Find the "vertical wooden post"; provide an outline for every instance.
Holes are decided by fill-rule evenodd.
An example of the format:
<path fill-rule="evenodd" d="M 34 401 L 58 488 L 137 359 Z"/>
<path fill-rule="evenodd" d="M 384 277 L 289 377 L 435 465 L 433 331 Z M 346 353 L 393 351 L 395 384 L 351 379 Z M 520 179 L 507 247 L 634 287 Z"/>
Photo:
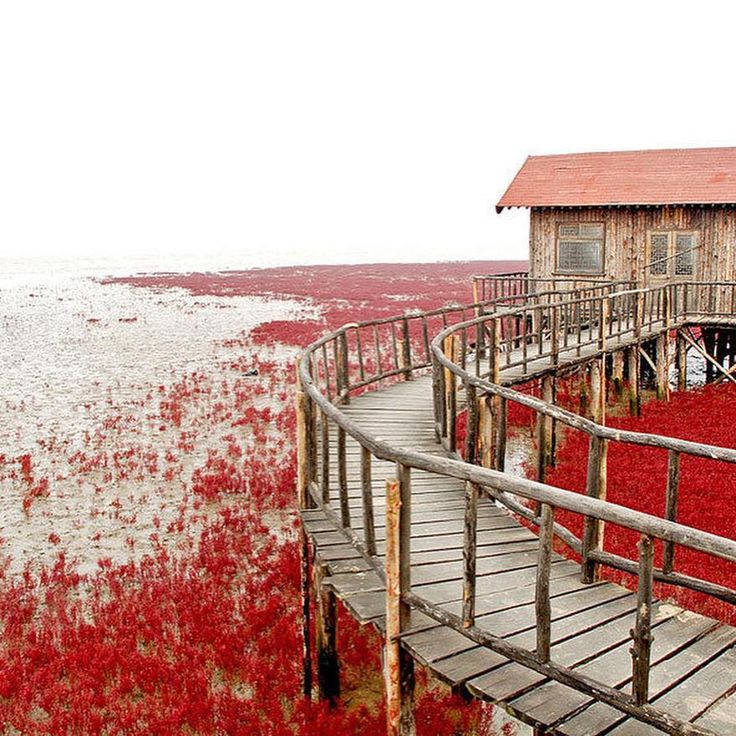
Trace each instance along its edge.
<path fill-rule="evenodd" d="M 497 430 L 495 434 L 496 439 L 495 450 L 495 457 L 494 468 L 504 473 L 505 465 L 505 459 L 507 439 L 508 411 L 508 404 L 507 399 L 498 397 L 496 420 Z"/>
<path fill-rule="evenodd" d="M 680 473 L 680 453 L 671 449 L 668 454 L 668 472 L 666 494 L 666 499 L 665 518 L 670 521 L 677 521 L 677 513 Z M 662 570 L 666 573 L 671 573 L 674 568 L 674 558 L 675 548 L 673 543 L 664 539 L 663 546 L 663 553 Z"/>
<path fill-rule="evenodd" d="M 303 523 L 299 523 L 298 530 L 300 545 L 300 561 L 302 624 L 302 650 L 303 694 L 305 698 L 311 699 L 312 693 L 311 620 L 309 541 Z M 307 509 L 312 506 L 308 487 L 310 474 L 307 434 L 307 422 L 306 399 L 303 389 L 299 368 L 302 356 L 297 359 L 296 384 L 297 451 L 298 461 L 297 496 L 299 510 Z"/>
<path fill-rule="evenodd" d="M 432 373 L 435 428 L 435 439 L 440 444 L 447 433 L 445 398 L 446 393 L 444 380 L 445 378 L 445 372 L 434 353 L 431 354 L 432 369 Z"/>
<path fill-rule="evenodd" d="M 676 341 L 676 356 L 677 378 L 677 387 L 678 391 L 685 391 L 687 387 L 687 358 L 688 344 L 682 336 L 679 329 L 677 330 L 675 339 Z"/>
<path fill-rule="evenodd" d="M 298 472 L 297 485 L 298 503 L 299 509 L 308 508 L 307 500 L 309 496 L 308 489 L 309 475 L 307 441 L 306 406 L 306 398 L 303 390 L 299 367 L 301 360 L 301 354 L 297 360 L 296 375 L 296 406 L 297 452 L 297 468 Z"/>
<path fill-rule="evenodd" d="M 545 415 L 538 411 L 536 418 L 536 428 L 535 432 L 536 436 L 537 452 L 536 461 L 537 459 L 537 473 L 536 477 L 538 482 L 543 483 L 545 479 L 546 461 L 546 456 L 547 452 L 546 448 Z M 535 507 L 539 510 L 539 503 L 535 502 Z"/>
<path fill-rule="evenodd" d="M 349 377 L 348 349 L 347 342 L 347 334 L 343 331 L 337 339 L 336 346 L 337 350 L 336 355 L 336 368 L 338 395 L 340 395 L 343 403 L 350 404 L 349 388 L 350 384 Z"/>
<path fill-rule="evenodd" d="M 385 680 L 387 711 L 387 736 L 414 736 L 413 709 L 414 679 L 413 661 L 408 653 L 401 648 L 399 638 L 401 633 L 409 623 L 409 609 L 402 599 L 402 593 L 407 592 L 410 586 L 410 503 L 409 470 L 398 465 L 399 479 L 389 479 L 386 483 L 386 601 Z"/>
<path fill-rule="evenodd" d="M 403 378 L 407 381 L 412 380 L 412 366 L 411 347 L 409 323 L 408 318 L 404 317 L 402 320 L 401 355 L 403 374 Z"/>
<path fill-rule="evenodd" d="M 316 443 L 312 435 L 313 426 L 310 411 L 310 403 L 303 389 L 299 368 L 301 357 L 297 360 L 296 383 L 296 409 L 297 431 L 297 468 L 298 472 L 297 485 L 298 504 L 300 509 L 314 508 L 314 503 L 309 490 L 309 483 L 313 476 L 312 461 L 312 446 L 316 450 Z"/>
<path fill-rule="evenodd" d="M 632 654 L 633 664 L 632 695 L 636 705 L 645 704 L 648 700 L 651 641 L 651 617 L 653 574 L 653 543 L 651 537 L 643 533 L 638 544 L 639 552 L 639 577 L 636 621 L 632 634 L 633 641 Z"/>
<path fill-rule="evenodd" d="M 546 466 L 552 466 L 555 464 L 556 446 L 556 423 L 553 417 L 549 416 L 544 416 L 544 438 L 545 449 L 544 460 Z M 549 404 L 555 405 L 556 400 L 556 374 L 547 374 L 542 377 L 541 394 L 541 399 Z"/>
<path fill-rule="evenodd" d="M 337 703 L 340 693 L 339 663 L 337 653 L 337 606 L 335 593 L 322 585 L 323 580 L 327 574 L 326 565 L 318 559 L 315 559 L 313 568 L 315 605 L 315 620 L 318 690 L 320 699 L 329 700 L 333 708 Z"/>
<path fill-rule="evenodd" d="M 477 460 L 479 419 L 479 410 L 476 387 L 469 383 L 466 383 L 466 403 L 467 413 L 466 430 L 465 453 L 465 461 L 472 464 L 476 464 Z"/>
<path fill-rule="evenodd" d="M 463 557 L 463 624 L 465 628 L 473 626 L 475 622 L 476 557 L 477 553 L 477 509 L 479 490 L 478 486 L 468 482 L 465 486 L 465 503 L 464 526 Z"/>
<path fill-rule="evenodd" d="M 657 337 L 656 346 L 656 395 L 658 399 L 669 399 L 669 391 L 668 370 L 669 366 L 668 353 L 668 336 L 665 331 Z"/>
<path fill-rule="evenodd" d="M 330 501 L 330 437 L 329 422 L 326 414 L 322 411 L 321 416 L 321 463 L 322 465 L 321 482 L 322 502 L 327 505 Z"/>
<path fill-rule="evenodd" d="M 548 662 L 550 658 L 551 636 L 550 570 L 551 566 L 554 518 L 554 509 L 548 504 L 541 504 L 541 523 L 539 533 L 539 538 L 535 598 L 536 630 L 536 655 L 539 661 Z"/>
<path fill-rule="evenodd" d="M 444 368 L 444 376 L 445 394 L 446 420 L 448 444 L 448 450 L 453 453 L 456 449 L 456 423 L 457 409 L 456 374 L 448 368 Z M 444 354 L 453 365 L 457 361 L 458 343 L 457 335 L 449 335 L 444 341 Z"/>
<path fill-rule="evenodd" d="M 619 349 L 614 352 L 612 358 L 612 370 L 613 388 L 615 397 L 618 401 L 623 393 L 624 358 L 624 353 Z"/>
<path fill-rule="evenodd" d="M 606 441 L 591 434 L 589 446 L 586 492 L 589 497 L 605 500 L 606 493 L 607 445 Z M 582 566 L 581 579 L 583 583 L 589 584 L 596 580 L 598 571 L 598 563 L 590 559 L 589 554 L 592 550 L 601 549 L 603 545 L 604 523 L 599 519 L 585 516 L 582 545 Z"/>
<path fill-rule="evenodd" d="M 629 411 L 632 416 L 640 416 L 640 362 L 639 345 L 636 343 L 627 348 L 627 353 L 629 396 Z"/>
<path fill-rule="evenodd" d="M 606 392 L 605 367 L 605 354 L 591 361 L 591 416 L 594 421 L 601 424 L 605 424 Z"/>
<path fill-rule="evenodd" d="M 346 435 L 345 431 L 342 427 L 338 427 L 338 472 L 341 521 L 343 527 L 350 527 L 351 525 L 348 491 L 346 449 Z"/>
<path fill-rule="evenodd" d="M 366 447 L 361 447 L 361 483 L 363 507 L 364 537 L 367 555 L 376 556 L 376 547 L 374 513 L 372 487 L 372 478 L 371 467 L 372 459 L 370 451 Z"/>
<path fill-rule="evenodd" d="M 313 676 L 312 669 L 311 622 L 310 577 L 310 552 L 309 543 L 304 524 L 300 522 L 298 526 L 300 545 L 301 604 L 302 610 L 302 646 L 303 696 L 311 701 Z"/>
<path fill-rule="evenodd" d="M 482 394 L 477 400 L 478 432 L 478 446 L 477 463 L 483 467 L 492 467 L 492 423 L 490 407 L 487 395 Z"/>

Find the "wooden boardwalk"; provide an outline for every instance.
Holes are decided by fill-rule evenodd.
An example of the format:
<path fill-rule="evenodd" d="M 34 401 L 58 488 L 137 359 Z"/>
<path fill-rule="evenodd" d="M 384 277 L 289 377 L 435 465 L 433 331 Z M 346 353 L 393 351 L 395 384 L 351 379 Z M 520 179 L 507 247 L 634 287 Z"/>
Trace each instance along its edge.
<path fill-rule="evenodd" d="M 402 627 L 401 646 L 448 685 L 499 705 L 512 715 L 544 733 L 572 736 L 675 733 L 650 726 L 589 694 L 512 660 L 438 620 L 412 608 L 408 625 Z M 736 735 L 736 629 L 664 601 L 652 601 L 647 704 L 689 725 L 682 733 Z M 324 497 L 336 497 L 341 486 L 347 490 L 341 504 L 344 523 L 339 521 L 340 507 L 301 509 L 304 527 L 327 574 L 321 583 L 334 591 L 357 620 L 385 629 L 386 592 L 383 580 L 365 556 L 365 447 L 322 415 L 313 453 L 320 459 L 318 486 Z M 637 625 L 637 593 L 610 582 L 582 583 L 580 563 L 552 553 L 549 575 L 551 661 L 587 681 L 599 683 L 628 696 L 632 688 L 632 631 Z M 532 654 L 539 639 L 537 594 L 539 538 L 507 509 L 484 494 L 477 505 L 474 626 Z M 411 524 L 410 545 L 411 593 L 457 617 L 463 615 L 463 584 L 467 499 L 464 480 L 415 468 L 411 472 Z M 425 373 L 352 397 L 349 404 L 340 404 L 339 412 L 366 434 L 391 446 L 439 457 L 451 456 L 437 440 L 432 376 Z M 547 342 L 536 349 L 498 346 L 499 384 L 511 385 L 546 374 L 552 366 Z M 373 456 L 370 470 L 377 559 L 386 561 L 386 480 L 397 475 L 397 464 Z M 564 342 L 554 364 L 555 371 L 594 359 L 601 351 L 601 339 L 593 325 L 579 347 Z M 662 334 L 665 323 L 652 323 L 636 333 L 627 321 L 603 350 L 639 345 Z M 350 531 L 364 548 L 359 550 L 342 527 L 348 516 Z M 345 359 L 346 347 L 337 345 L 334 365 Z M 719 319 L 705 316 L 690 321 L 717 324 Z M 340 431 L 344 440 L 344 463 L 340 472 Z"/>
<path fill-rule="evenodd" d="M 402 638 L 403 646 L 451 687 L 463 686 L 473 695 L 499 704 L 519 720 L 554 733 L 579 736 L 662 733 L 574 690 L 508 660 L 414 610 L 410 629 Z M 654 604 L 651 685 L 652 702 L 718 734 L 736 733 L 736 629 L 662 601 Z M 580 582 L 580 566 L 555 554 L 551 572 L 552 655 L 570 667 L 624 691 L 631 683 L 630 633 L 636 614 L 636 594 L 608 581 L 586 585 Z M 533 651 L 535 643 L 534 606 L 538 537 L 489 499 L 481 499 L 478 512 L 478 539 L 476 625 Z M 411 569 L 412 589 L 455 614 L 461 613 L 464 491 L 462 482 L 419 471 L 412 475 L 412 510 Z M 369 431 L 397 445 L 442 453 L 434 437 L 430 378 L 424 377 L 359 396 L 342 410 Z M 358 620 L 383 627 L 386 591 L 380 579 L 319 509 L 302 511 L 305 525 L 330 573 L 329 584 Z M 374 461 L 373 480 L 378 555 L 384 554 L 385 526 L 385 479 L 396 472 L 392 463 Z M 347 437 L 352 529 L 361 534 L 364 525 L 360 512 L 360 446 Z M 336 452 L 336 437 L 331 435 L 331 451 Z M 330 480 L 337 487 L 336 471 Z"/>

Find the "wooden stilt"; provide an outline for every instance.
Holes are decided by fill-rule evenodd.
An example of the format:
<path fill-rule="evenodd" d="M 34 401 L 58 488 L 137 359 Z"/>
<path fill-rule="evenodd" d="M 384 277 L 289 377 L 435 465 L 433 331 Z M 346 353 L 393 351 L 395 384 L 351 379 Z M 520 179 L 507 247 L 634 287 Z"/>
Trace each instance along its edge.
<path fill-rule="evenodd" d="M 498 400 L 496 418 L 496 422 L 497 428 L 495 434 L 495 458 L 494 465 L 495 469 L 503 472 L 505 468 L 505 459 L 507 440 L 508 410 L 508 404 L 507 400 L 502 398 Z"/>
<path fill-rule="evenodd" d="M 386 483 L 386 596 L 385 677 L 387 712 L 387 736 L 412 736 L 415 732 L 413 714 L 414 674 L 412 657 L 400 647 L 399 636 L 409 624 L 410 611 L 402 599 L 402 592 L 408 592 L 410 584 L 409 576 L 410 506 L 409 469 L 399 466 L 399 479 L 389 479 Z"/>
<path fill-rule="evenodd" d="M 320 699 L 329 701 L 332 706 L 336 706 L 340 693 L 339 665 L 337 653 L 337 604 L 334 592 L 323 586 L 322 582 L 326 574 L 326 565 L 316 558 L 313 569 L 315 610 L 315 640 L 317 660 L 317 674 Z"/>
<path fill-rule="evenodd" d="M 589 407 L 590 401 L 588 383 L 588 369 L 585 365 L 580 368 L 579 375 L 579 414 L 582 416 L 589 416 Z"/>
<path fill-rule="evenodd" d="M 662 333 L 657 337 L 656 344 L 656 395 L 658 399 L 669 400 L 669 386 L 668 375 L 669 371 L 668 346 L 668 337 L 667 333 Z"/>
<path fill-rule="evenodd" d="M 591 418 L 596 422 L 603 424 L 605 423 L 606 387 L 604 367 L 604 357 L 591 361 L 590 372 L 591 377 L 590 384 L 590 393 L 591 391 L 590 406 Z"/>
<path fill-rule="evenodd" d="M 676 335 L 676 356 L 677 378 L 677 391 L 685 391 L 687 387 L 687 357 L 688 345 L 678 329 Z"/>
<path fill-rule="evenodd" d="M 545 416 L 544 421 L 544 448 L 545 446 L 544 461 L 546 466 L 553 466 L 555 463 L 556 451 L 556 422 L 554 418 L 550 416 Z M 542 378 L 541 395 L 542 400 L 550 404 L 556 404 L 556 374 L 547 374 Z"/>
<path fill-rule="evenodd" d="M 617 350 L 612 357 L 612 375 L 614 395 L 617 400 L 621 398 L 623 394 L 624 357 L 623 351 Z"/>
<path fill-rule="evenodd" d="M 591 435 L 589 446 L 586 492 L 589 497 L 605 501 L 607 481 L 607 441 Z M 599 564 L 589 558 L 589 552 L 603 548 L 604 522 L 592 517 L 585 517 L 582 544 L 582 562 L 581 581 L 587 584 L 594 582 L 598 576 Z"/>
<path fill-rule="evenodd" d="M 627 348 L 628 377 L 629 395 L 629 411 L 632 416 L 640 416 L 640 397 L 639 393 L 640 379 L 640 357 L 638 344 Z"/>
<path fill-rule="evenodd" d="M 310 589 L 310 563 L 309 558 L 310 552 L 308 538 L 304 526 L 300 522 L 299 527 L 299 533 L 301 556 L 301 564 L 300 568 L 301 578 L 302 629 L 302 659 L 303 681 L 303 694 L 306 699 L 311 700 L 313 675 L 312 671 L 311 642 L 311 612 Z"/>
<path fill-rule="evenodd" d="M 481 396 L 478 400 L 479 432 L 480 444 L 479 462 L 482 466 L 488 468 L 493 468 L 495 463 L 494 450 L 494 424 L 492 412 L 492 398 L 488 396 Z"/>

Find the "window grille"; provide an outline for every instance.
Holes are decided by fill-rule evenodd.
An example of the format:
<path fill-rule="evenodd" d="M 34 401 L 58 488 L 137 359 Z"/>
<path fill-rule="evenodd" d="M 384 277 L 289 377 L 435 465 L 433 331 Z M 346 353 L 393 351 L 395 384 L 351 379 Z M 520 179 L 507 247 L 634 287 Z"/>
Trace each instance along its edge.
<path fill-rule="evenodd" d="M 604 225 L 600 223 L 586 223 L 576 224 L 567 223 L 558 225 L 557 258 L 557 272 L 582 274 L 587 273 L 601 273 L 603 269 L 603 253 Z"/>

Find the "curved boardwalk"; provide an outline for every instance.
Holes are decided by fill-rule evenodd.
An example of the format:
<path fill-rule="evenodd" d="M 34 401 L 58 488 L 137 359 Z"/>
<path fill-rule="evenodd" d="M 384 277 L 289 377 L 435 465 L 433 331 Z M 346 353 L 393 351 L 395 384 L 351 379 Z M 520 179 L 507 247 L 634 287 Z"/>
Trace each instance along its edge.
<path fill-rule="evenodd" d="M 646 703 L 681 725 L 659 730 L 602 701 L 592 692 L 562 682 L 479 643 L 479 638 L 411 607 L 401 632 L 401 646 L 447 684 L 493 702 L 543 733 L 589 736 L 596 734 L 736 733 L 736 628 L 654 599 L 647 613 L 650 627 Z M 540 584 L 540 542 L 538 536 L 495 499 L 481 493 L 477 501 L 473 628 L 533 653 L 538 645 L 540 608 L 538 586 L 548 584 L 549 651 L 546 659 L 585 682 L 600 684 L 628 696 L 632 688 L 632 633 L 641 623 L 641 595 L 601 579 L 582 583 L 581 565 L 552 552 Z M 358 620 L 385 629 L 386 589 L 381 569 L 386 550 L 386 479 L 397 475 L 396 462 L 374 458 L 366 481 L 366 449 L 347 432 L 322 416 L 312 451 L 319 461 L 319 486 L 324 500 L 342 490 L 339 509 L 333 503 L 300 512 L 323 573 L 322 585 L 334 591 Z M 467 483 L 459 478 L 413 468 L 411 472 L 410 547 L 411 593 L 456 617 L 463 617 L 465 555 L 467 551 Z M 436 385 L 427 373 L 353 397 L 338 410 L 365 433 L 399 450 L 404 448 L 440 458 L 457 456 L 437 440 Z M 540 357 L 520 367 L 500 368 L 500 384 L 512 384 L 533 375 L 544 374 L 549 360 Z M 364 549 L 374 535 L 377 567 Z M 370 488 L 373 524 L 366 515 L 367 484 Z M 586 359 L 580 349 L 566 359 L 571 364 Z M 619 345 L 627 342 L 628 325 L 620 330 Z"/>

